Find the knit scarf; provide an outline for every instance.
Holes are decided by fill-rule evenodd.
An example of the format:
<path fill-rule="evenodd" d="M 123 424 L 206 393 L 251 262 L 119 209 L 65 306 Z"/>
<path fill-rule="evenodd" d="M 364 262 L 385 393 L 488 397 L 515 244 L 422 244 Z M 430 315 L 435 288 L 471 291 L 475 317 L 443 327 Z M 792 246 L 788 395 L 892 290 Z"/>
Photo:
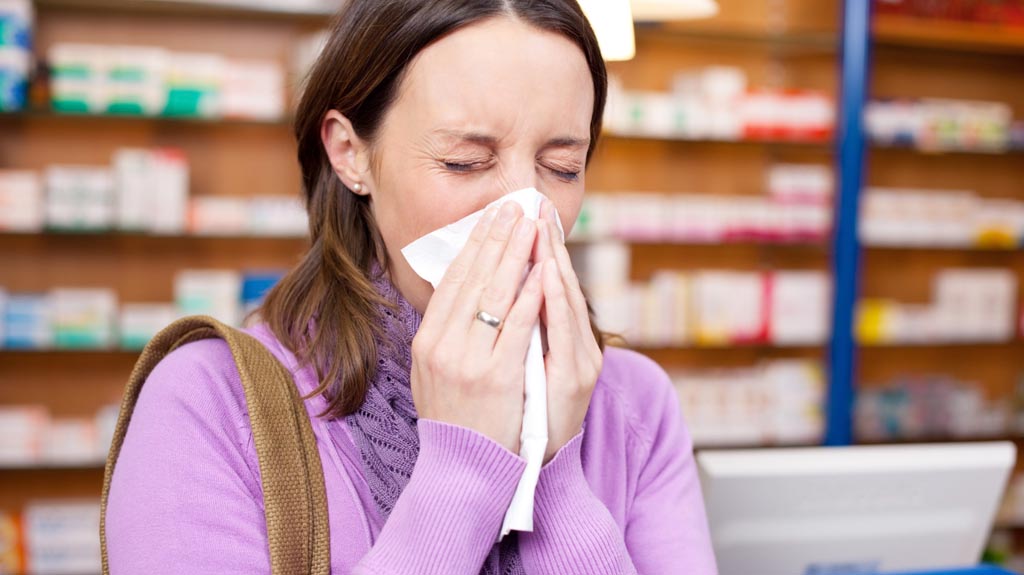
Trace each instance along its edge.
<path fill-rule="evenodd" d="M 383 305 L 379 310 L 385 336 L 384 341 L 378 341 L 378 359 L 375 376 L 360 409 L 346 418 L 360 452 L 365 475 L 378 509 L 386 521 L 412 474 L 419 451 L 417 428 L 417 416 L 412 395 L 410 381 L 412 342 L 423 318 L 398 291 L 377 265 L 371 279 L 377 289 L 386 300 L 395 304 L 395 311 Z M 481 575 L 525 575 L 519 555 L 516 533 L 512 532 L 492 548 L 482 566 Z"/>

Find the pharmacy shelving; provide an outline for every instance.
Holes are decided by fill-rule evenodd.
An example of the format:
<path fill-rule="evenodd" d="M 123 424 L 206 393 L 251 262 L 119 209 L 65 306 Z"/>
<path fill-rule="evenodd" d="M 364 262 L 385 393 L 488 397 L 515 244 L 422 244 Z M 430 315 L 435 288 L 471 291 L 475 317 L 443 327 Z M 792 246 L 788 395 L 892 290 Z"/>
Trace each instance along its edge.
<path fill-rule="evenodd" d="M 37 102 L 29 112 L 0 114 L 0 168 L 41 172 L 51 164 L 109 165 L 114 150 L 125 147 L 151 149 L 168 147 L 182 150 L 189 160 L 192 197 L 219 195 L 240 198 L 297 194 L 300 178 L 289 119 L 257 120 L 63 114 L 49 111 Z M 13 292 L 45 292 L 59 286 L 110 288 L 122 302 L 173 302 L 173 278 L 182 269 L 287 269 L 299 258 L 308 242 L 306 238 L 252 237 L 161 236 L 115 232 L 85 233 L 0 233 L 0 284 Z M 40 0 L 37 4 L 36 51 L 41 57 L 56 42 L 163 46 L 173 50 L 210 52 L 237 58 L 253 58 L 278 62 L 284 70 L 290 69 L 293 47 L 327 20 L 321 15 L 292 15 L 226 7 L 207 9 L 176 2 L 67 2 Z M 94 418 L 102 407 L 118 404 L 138 350 L 108 350 L 0 351 L 0 406 L 44 406 L 55 419 Z M 19 512 L 31 501 L 76 498 L 96 500 L 102 484 L 102 465 L 95 462 L 85 465 L 30 464 L 17 468 L 0 466 L 0 510 Z"/>
<path fill-rule="evenodd" d="M 876 14 L 871 24 L 871 60 L 854 61 L 847 71 L 867 98 L 902 99 L 944 98 L 1005 103 L 1017 118 L 1024 116 L 1019 67 L 1024 56 L 1024 33 L 1022 29 Z M 866 344 L 850 341 L 844 351 L 856 359 L 846 392 L 857 386 L 866 391 L 914 376 L 941 375 L 976 387 L 986 400 L 1012 403 L 1024 365 L 1021 361 L 1021 339 L 998 342 L 921 342 Z M 903 144 L 866 142 L 863 161 L 851 161 L 845 165 L 855 177 L 862 173 L 864 186 L 945 190 L 972 190 L 979 198 L 1008 198 L 1022 201 L 1020 182 L 1024 177 L 1019 146 L 993 151 L 978 149 L 931 150 Z M 937 273 L 950 268 L 992 268 L 1011 271 L 1021 285 L 1024 269 L 1020 246 L 1005 243 L 949 246 L 921 245 L 858 245 L 853 237 L 848 238 L 856 259 L 848 262 L 848 276 L 858 297 L 891 298 L 904 302 L 924 302 Z M 857 202 L 852 202 L 845 214 L 847 221 L 857 223 Z M 1018 435 L 986 436 L 975 439 L 1022 441 Z M 934 441 L 972 441 L 968 438 L 937 436 Z M 1015 307 L 1018 314 L 1022 292 L 1018 286 Z M 856 440 L 851 423 L 847 437 Z"/>
<path fill-rule="evenodd" d="M 939 20 L 925 20 L 913 17 L 885 15 L 878 15 L 873 24 L 873 40 L 878 45 L 915 48 L 925 48 L 946 51 L 960 51 L 984 53 L 1013 54 L 1024 55 L 1024 37 L 1018 28 L 1009 27 L 992 24 L 954 22 Z"/>

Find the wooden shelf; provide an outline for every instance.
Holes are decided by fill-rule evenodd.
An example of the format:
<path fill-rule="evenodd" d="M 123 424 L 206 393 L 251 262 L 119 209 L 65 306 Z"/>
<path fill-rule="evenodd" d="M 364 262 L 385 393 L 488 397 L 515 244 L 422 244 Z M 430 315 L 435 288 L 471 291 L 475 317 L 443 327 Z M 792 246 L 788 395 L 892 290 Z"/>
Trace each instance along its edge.
<path fill-rule="evenodd" d="M 735 27 L 716 25 L 711 22 L 649 22 L 639 21 L 637 25 L 640 33 L 646 37 L 684 42 L 708 43 L 739 46 L 754 49 L 773 51 L 834 53 L 839 49 L 840 38 L 834 30 L 792 30 L 774 31 L 745 27 Z"/>
<path fill-rule="evenodd" d="M 881 440 L 869 440 L 855 439 L 855 445 L 903 445 L 924 444 L 947 443 L 965 443 L 986 442 L 1009 441 L 1018 443 L 1024 442 L 1024 436 L 1016 435 L 997 435 L 993 436 L 963 437 L 936 437 L 914 438 L 885 439 Z"/>
<path fill-rule="evenodd" d="M 712 351 L 719 352 L 761 350 L 797 351 L 816 350 L 822 349 L 828 344 L 825 342 L 814 344 L 786 345 L 763 342 L 758 343 L 708 344 L 692 344 L 672 346 L 650 346 L 634 345 L 629 347 L 641 353 L 670 353 L 674 351 Z"/>
<path fill-rule="evenodd" d="M 1016 339 L 1011 341 L 994 341 L 992 342 L 980 341 L 973 342 L 969 341 L 959 342 L 904 342 L 882 343 L 857 343 L 858 348 L 862 350 L 885 349 L 931 349 L 942 348 L 962 350 L 979 349 L 993 349 L 1002 347 L 1019 352 L 1022 345 L 1024 345 L 1024 340 Z"/>
<path fill-rule="evenodd" d="M 268 235 L 246 234 L 196 234 L 192 233 L 180 234 L 162 234 L 113 230 L 51 230 L 35 232 L 20 232 L 0 231 L 0 240 L 7 239 L 72 239 L 93 238 L 117 240 L 127 239 L 164 242 L 193 241 L 223 241 L 227 242 L 246 241 L 258 242 L 262 241 L 309 242 L 309 236 Z"/>
<path fill-rule="evenodd" d="M 601 137 L 614 140 L 660 142 L 697 145 L 753 146 L 773 146 L 818 149 L 831 149 L 835 141 L 831 138 L 815 139 L 758 138 L 731 139 L 709 138 L 688 138 L 650 134 L 639 132 L 615 132 L 607 131 L 602 133 Z"/>
<path fill-rule="evenodd" d="M 1024 247 L 1017 246 L 1013 247 L 991 247 L 964 245 L 965 246 L 943 245 L 894 245 L 872 244 L 862 243 L 863 249 L 881 252 L 911 252 L 923 254 L 932 253 L 954 253 L 958 252 L 971 253 L 975 252 L 985 254 L 1017 254 L 1024 253 Z"/>
<path fill-rule="evenodd" d="M 675 246 L 689 248 L 724 248 L 736 246 L 742 246 L 758 248 L 767 248 L 821 250 L 826 250 L 830 247 L 823 241 L 818 242 L 804 241 L 769 241 L 747 240 L 726 240 L 713 242 L 709 241 L 683 241 L 627 238 L 612 236 L 606 237 L 579 239 L 569 238 L 566 243 L 571 246 L 582 246 L 602 242 L 619 242 L 635 246 L 655 246 L 670 247 Z"/>
<path fill-rule="evenodd" d="M 11 112 L 0 112 L 0 122 L 20 123 L 37 122 L 50 122 L 81 123 L 88 122 L 108 124 L 135 124 L 144 123 L 183 126 L 193 126 L 205 128 L 228 127 L 256 127 L 282 129 L 291 127 L 292 119 L 286 118 L 269 120 L 233 118 L 210 118 L 183 116 L 157 116 L 135 115 L 66 113 L 44 110 L 26 110 Z"/>
<path fill-rule="evenodd" d="M 137 356 L 141 354 L 142 350 L 124 349 L 120 348 L 98 349 L 64 349 L 52 348 L 30 349 L 17 348 L 13 349 L 5 348 L 0 348 L 0 356 L 9 359 L 13 359 L 21 357 L 29 357 L 33 358 L 47 355 L 68 356 L 74 355 L 79 356 L 85 355 L 96 356 L 126 357 Z"/>
<path fill-rule="evenodd" d="M 775 442 L 753 443 L 735 443 L 709 444 L 695 444 L 694 449 L 695 452 L 717 450 L 731 450 L 764 449 L 781 449 L 804 448 L 822 447 L 822 441 L 817 442 L 797 443 L 783 443 Z"/>
<path fill-rule="evenodd" d="M 936 156 L 961 155 L 978 156 L 976 155 L 989 156 L 998 156 L 1011 155 L 1015 156 L 1024 153 L 1024 147 L 1018 146 L 1012 146 L 1006 150 L 962 149 L 931 149 L 918 147 L 912 144 L 871 142 L 871 148 L 875 150 L 886 151 L 904 151 L 923 156 Z"/>
<path fill-rule="evenodd" d="M 92 11 L 106 14 L 112 12 L 163 15 L 215 16 L 272 19 L 286 19 L 298 21 L 324 22 L 337 11 L 338 3 L 322 2 L 306 2 L 321 5 L 302 7 L 301 3 L 280 2 L 275 6 L 259 2 L 241 2 L 224 0 L 33 0 L 38 9 L 71 9 Z M 300 4 L 297 8 L 294 4 Z"/>
<path fill-rule="evenodd" d="M 100 461 L 71 463 L 46 463 L 24 464 L 6 465 L 0 464 L 0 474 L 6 473 L 29 472 L 47 472 L 88 471 L 103 471 L 105 467 L 105 460 Z"/>
<path fill-rule="evenodd" d="M 873 37 L 876 44 L 894 46 L 925 48 L 946 51 L 957 51 L 1012 54 L 1024 54 L 1024 28 L 975 23 L 893 16 L 877 16 L 873 23 Z"/>

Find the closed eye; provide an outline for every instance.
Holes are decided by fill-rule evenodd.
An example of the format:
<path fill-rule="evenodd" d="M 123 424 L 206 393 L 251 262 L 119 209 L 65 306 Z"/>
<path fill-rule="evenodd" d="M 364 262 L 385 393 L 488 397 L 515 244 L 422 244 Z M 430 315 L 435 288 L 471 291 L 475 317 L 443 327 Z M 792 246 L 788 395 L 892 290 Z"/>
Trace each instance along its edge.
<path fill-rule="evenodd" d="M 471 171 L 475 168 L 479 166 L 480 162 L 468 163 L 444 162 L 445 168 L 450 171 L 462 173 Z"/>
<path fill-rule="evenodd" d="M 580 175 L 580 171 L 571 171 L 556 169 L 558 168 L 549 167 L 548 169 L 557 177 L 567 182 L 574 182 L 578 181 Z"/>

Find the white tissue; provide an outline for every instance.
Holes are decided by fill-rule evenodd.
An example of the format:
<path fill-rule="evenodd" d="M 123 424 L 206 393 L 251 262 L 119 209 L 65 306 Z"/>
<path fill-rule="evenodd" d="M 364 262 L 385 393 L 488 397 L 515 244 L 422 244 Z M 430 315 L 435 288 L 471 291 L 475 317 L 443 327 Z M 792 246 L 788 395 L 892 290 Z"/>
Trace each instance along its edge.
<path fill-rule="evenodd" d="M 527 463 L 503 522 L 499 541 L 512 530 L 533 531 L 534 495 L 548 440 L 546 390 L 546 384 L 539 318 L 533 328 L 525 363 L 525 394 L 520 453 Z M 488 208 L 513 201 L 522 207 L 525 217 L 535 221 L 539 216 L 541 203 L 546 197 L 532 187 L 503 196 L 483 209 L 423 237 L 403 248 L 402 253 L 411 267 L 417 274 L 436 288 L 453 260 L 462 250 L 472 230 Z M 564 231 L 559 220 L 559 230 L 564 241 Z"/>

